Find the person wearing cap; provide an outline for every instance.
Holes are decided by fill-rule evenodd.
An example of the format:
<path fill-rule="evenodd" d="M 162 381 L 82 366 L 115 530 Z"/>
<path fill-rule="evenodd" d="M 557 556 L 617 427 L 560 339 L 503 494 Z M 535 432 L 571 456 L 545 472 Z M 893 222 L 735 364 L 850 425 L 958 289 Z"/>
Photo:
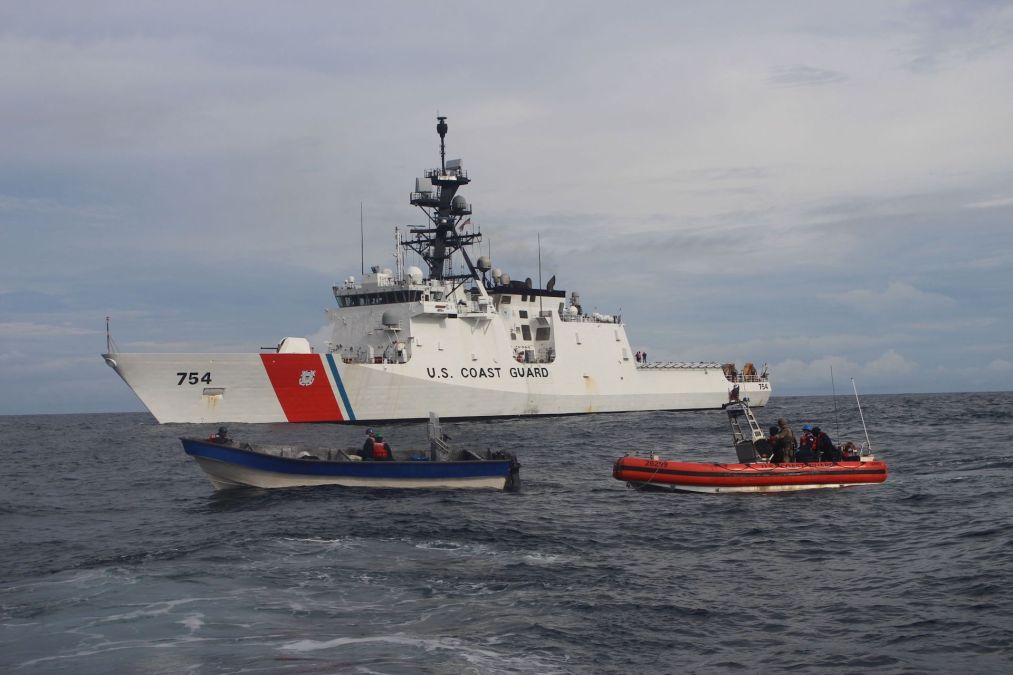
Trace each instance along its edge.
<path fill-rule="evenodd" d="M 784 462 L 784 455 L 781 447 L 777 440 L 777 435 L 779 430 L 777 426 L 769 426 L 769 432 L 768 441 L 773 451 L 770 460 L 771 463 L 779 464 Z"/>
<path fill-rule="evenodd" d="M 378 432 L 375 435 L 374 442 L 372 448 L 372 459 L 376 461 L 389 461 L 393 460 L 392 450 L 389 444 L 383 440 L 383 435 Z"/>
<path fill-rule="evenodd" d="M 779 447 L 780 453 L 783 457 L 785 462 L 796 462 L 796 451 L 798 444 L 793 432 L 785 418 L 780 418 L 778 421 L 778 430 L 772 440 L 776 447 Z"/>
<path fill-rule="evenodd" d="M 366 429 L 366 439 L 360 454 L 363 460 L 373 460 L 373 448 L 375 440 L 375 431 L 371 428 Z"/>
<path fill-rule="evenodd" d="M 801 462 L 812 462 L 817 460 L 814 452 L 814 438 L 812 433 L 813 429 L 812 425 L 807 423 L 802 426 L 802 435 L 799 441 L 798 448 L 796 452 L 796 461 Z"/>

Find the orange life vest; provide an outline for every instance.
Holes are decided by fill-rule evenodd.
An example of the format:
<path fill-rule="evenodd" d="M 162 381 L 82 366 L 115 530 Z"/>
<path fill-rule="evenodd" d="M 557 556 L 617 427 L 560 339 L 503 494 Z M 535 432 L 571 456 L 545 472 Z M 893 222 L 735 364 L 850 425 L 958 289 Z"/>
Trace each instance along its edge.
<path fill-rule="evenodd" d="M 374 442 L 373 447 L 373 460 L 386 460 L 391 458 L 390 446 L 385 442 Z"/>

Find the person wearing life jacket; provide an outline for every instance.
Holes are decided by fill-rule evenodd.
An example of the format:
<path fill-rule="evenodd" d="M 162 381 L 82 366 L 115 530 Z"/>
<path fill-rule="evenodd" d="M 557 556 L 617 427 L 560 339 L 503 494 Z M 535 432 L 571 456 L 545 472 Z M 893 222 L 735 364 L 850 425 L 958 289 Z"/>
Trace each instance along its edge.
<path fill-rule="evenodd" d="M 375 461 L 392 461 L 393 457 L 391 448 L 389 444 L 383 440 L 383 435 L 377 432 L 372 447 L 372 459 Z"/>
<path fill-rule="evenodd" d="M 813 428 L 814 446 L 819 461 L 828 462 L 836 462 L 841 461 L 841 452 L 833 443 L 829 436 L 817 426 Z"/>
<path fill-rule="evenodd" d="M 804 424 L 802 428 L 802 435 L 799 440 L 798 448 L 796 452 L 796 461 L 806 463 L 816 461 L 816 456 L 814 450 L 814 446 L 815 440 L 812 432 L 813 428 L 811 424 Z"/>
<path fill-rule="evenodd" d="M 373 448 L 375 441 L 375 431 L 371 428 L 366 429 L 366 438 L 362 449 L 360 453 L 361 458 L 367 461 L 373 459 Z"/>
<path fill-rule="evenodd" d="M 208 440 L 215 443 L 219 443 L 221 444 L 228 443 L 232 440 L 228 436 L 227 426 L 220 426 L 216 434 L 209 436 Z"/>

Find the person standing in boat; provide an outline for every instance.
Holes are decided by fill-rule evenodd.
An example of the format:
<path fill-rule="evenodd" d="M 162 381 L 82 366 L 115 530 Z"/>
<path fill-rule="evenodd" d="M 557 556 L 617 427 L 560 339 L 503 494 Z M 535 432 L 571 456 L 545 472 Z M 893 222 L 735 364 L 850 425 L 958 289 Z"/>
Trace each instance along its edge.
<path fill-rule="evenodd" d="M 798 444 L 792 430 L 784 417 L 778 420 L 778 432 L 774 437 L 775 443 L 779 446 L 785 462 L 796 462 L 796 452 Z"/>
<path fill-rule="evenodd" d="M 796 453 L 796 461 L 806 463 L 816 461 L 816 456 L 814 450 L 814 443 L 813 428 L 811 424 L 804 424 L 802 428 L 803 433 L 799 440 L 799 444 Z"/>
<path fill-rule="evenodd" d="M 840 450 L 836 448 L 829 436 L 818 426 L 813 428 L 814 446 L 818 461 L 829 462 L 836 462 L 841 461 L 841 455 Z"/>
<path fill-rule="evenodd" d="M 772 463 L 779 464 L 785 462 L 785 457 L 783 448 L 778 439 L 779 428 L 776 426 L 770 426 L 769 431 L 768 442 L 773 451 L 772 455 L 769 461 Z"/>

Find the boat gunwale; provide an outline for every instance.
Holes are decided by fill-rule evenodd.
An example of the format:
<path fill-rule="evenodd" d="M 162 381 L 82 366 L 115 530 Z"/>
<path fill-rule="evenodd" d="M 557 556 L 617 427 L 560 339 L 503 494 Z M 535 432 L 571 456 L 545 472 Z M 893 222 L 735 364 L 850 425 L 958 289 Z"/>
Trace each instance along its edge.
<path fill-rule="evenodd" d="M 622 457 L 614 463 L 613 476 L 619 480 L 667 485 L 742 485 L 752 483 L 760 485 L 840 483 L 873 483 L 884 482 L 888 475 L 888 468 L 885 462 L 875 460 L 871 462 L 866 461 L 795 463 L 780 465 L 768 463 L 742 464 L 676 462 L 663 460 L 649 460 L 633 457 Z"/>

